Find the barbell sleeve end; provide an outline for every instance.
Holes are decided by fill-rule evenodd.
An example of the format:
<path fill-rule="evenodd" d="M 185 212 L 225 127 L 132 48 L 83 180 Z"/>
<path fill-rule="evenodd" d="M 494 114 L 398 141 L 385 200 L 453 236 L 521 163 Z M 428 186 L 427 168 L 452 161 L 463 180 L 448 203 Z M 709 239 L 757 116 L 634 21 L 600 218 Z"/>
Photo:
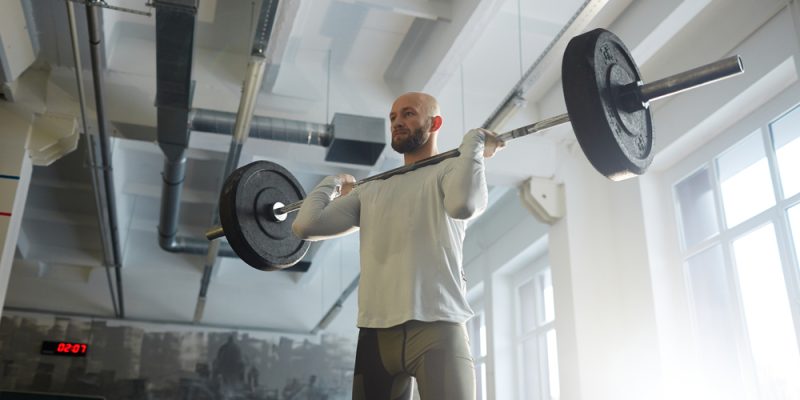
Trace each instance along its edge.
<path fill-rule="evenodd" d="M 742 59 L 739 55 L 734 55 L 705 65 L 658 80 L 654 82 L 642 85 L 638 88 L 640 92 L 639 96 L 644 104 L 708 84 L 714 82 L 734 76 L 738 75 L 744 72 L 744 65 Z"/>
<path fill-rule="evenodd" d="M 222 237 L 225 236 L 224 230 L 223 230 L 222 226 L 216 226 L 206 231 L 205 235 L 206 237 L 209 241 L 217 239 Z"/>

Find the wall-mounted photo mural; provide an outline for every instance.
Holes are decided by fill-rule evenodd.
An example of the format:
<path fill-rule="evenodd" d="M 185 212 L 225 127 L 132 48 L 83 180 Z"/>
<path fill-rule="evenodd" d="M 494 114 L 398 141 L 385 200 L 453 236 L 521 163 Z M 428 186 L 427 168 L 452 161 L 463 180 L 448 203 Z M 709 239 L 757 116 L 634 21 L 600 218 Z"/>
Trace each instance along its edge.
<path fill-rule="evenodd" d="M 55 317 L 5 312 L 0 323 L 0 391 L 52 393 L 99 396 L 109 399 L 163 400 L 234 400 L 342 400 L 351 398 L 352 371 L 355 354 L 355 339 L 326 334 L 314 336 L 291 335 L 256 332 L 212 330 L 189 327 L 170 327 L 125 321 Z M 69 344 L 78 344 L 77 349 Z"/>

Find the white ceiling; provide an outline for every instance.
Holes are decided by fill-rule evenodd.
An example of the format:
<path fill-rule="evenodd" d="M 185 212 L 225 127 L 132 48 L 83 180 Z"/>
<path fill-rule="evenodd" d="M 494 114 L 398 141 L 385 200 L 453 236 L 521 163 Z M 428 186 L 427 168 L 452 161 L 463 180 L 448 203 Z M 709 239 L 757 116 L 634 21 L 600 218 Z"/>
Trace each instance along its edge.
<path fill-rule="evenodd" d="M 284 0 L 267 53 L 272 62 L 254 114 L 328 124 L 335 111 L 384 118 L 393 98 L 404 90 L 428 90 L 444 101 L 447 135 L 442 135 L 442 151 L 458 145 L 462 131 L 481 124 L 581 5 L 583 1 L 453 0 Z M 205 257 L 168 253 L 158 248 L 157 235 L 163 156 L 155 141 L 155 47 L 154 18 L 105 10 L 104 17 L 106 60 L 106 107 L 116 138 L 113 148 L 120 235 L 124 254 L 122 279 L 127 317 L 149 320 L 192 321 Z M 113 314 L 109 298 L 93 194 L 84 146 L 48 167 L 35 167 L 6 306 L 107 316 Z M 315 255 L 309 273 L 259 272 L 236 259 L 222 258 L 213 275 L 203 319 L 204 323 L 306 332 L 314 326 L 358 272 L 357 237 L 326 242 Z M 200 0 L 193 71 L 196 83 L 193 107 L 236 112 L 250 46 L 253 10 L 261 3 L 256 0 Z M 210 223 L 230 138 L 223 135 L 196 132 L 192 134 L 181 212 L 180 234 L 199 238 Z M 279 162 L 295 174 L 308 192 L 324 175 L 345 171 L 362 178 L 400 164 L 400 157 L 387 150 L 373 167 L 324 162 L 323 147 L 249 139 L 242 155 L 242 164 L 257 158 Z M 32 1 L 40 50 L 38 67 L 50 66 L 49 79 L 77 100 L 64 7 Z M 493 198 L 517 195 L 503 186 L 504 177 L 516 177 L 514 165 L 534 157 L 542 162 L 526 175 L 548 174 L 552 167 L 552 144 L 540 140 L 537 146 L 518 152 L 509 151 L 503 167 L 492 173 Z M 353 296 L 334 327 L 353 328 Z M 108 4 L 146 11 L 143 0 L 114 0 Z M 81 35 L 84 68 L 88 68 L 88 39 Z M 76 7 L 82 33 L 86 28 L 81 5 Z M 83 79 L 90 85 L 88 69 Z"/>

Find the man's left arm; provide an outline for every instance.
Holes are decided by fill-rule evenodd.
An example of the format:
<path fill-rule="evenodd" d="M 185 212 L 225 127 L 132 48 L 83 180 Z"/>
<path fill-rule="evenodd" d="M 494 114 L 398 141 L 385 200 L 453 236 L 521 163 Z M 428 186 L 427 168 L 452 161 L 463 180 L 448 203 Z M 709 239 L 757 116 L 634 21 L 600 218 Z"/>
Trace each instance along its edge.
<path fill-rule="evenodd" d="M 472 129 L 465 135 L 459 148 L 460 155 L 451 162 L 449 168 L 442 177 L 442 188 L 444 195 L 444 207 L 449 216 L 456 219 L 468 219 L 478 215 L 484 211 L 488 202 L 488 192 L 485 175 L 484 158 L 484 149 L 487 136 L 487 132 L 479 129 Z"/>

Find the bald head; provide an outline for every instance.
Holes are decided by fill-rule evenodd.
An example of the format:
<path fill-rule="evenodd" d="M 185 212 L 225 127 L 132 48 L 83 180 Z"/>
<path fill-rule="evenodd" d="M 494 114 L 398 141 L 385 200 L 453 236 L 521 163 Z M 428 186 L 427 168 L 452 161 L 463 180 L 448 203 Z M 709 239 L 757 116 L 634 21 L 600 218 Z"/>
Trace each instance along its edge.
<path fill-rule="evenodd" d="M 429 118 L 440 116 L 440 109 L 439 104 L 436 98 L 429 94 L 421 92 L 407 92 L 396 99 L 391 110 L 395 112 L 395 106 L 401 103 L 404 105 L 410 105 L 415 106 L 422 113 L 424 117 Z"/>
<path fill-rule="evenodd" d="M 421 155 L 430 155 L 436 152 L 436 136 L 442 124 L 438 101 L 431 95 L 419 92 L 409 92 L 398 97 L 394 102 L 389 116 L 391 124 L 393 149 L 400 153 L 404 154 L 407 162 L 417 159 Z"/>

